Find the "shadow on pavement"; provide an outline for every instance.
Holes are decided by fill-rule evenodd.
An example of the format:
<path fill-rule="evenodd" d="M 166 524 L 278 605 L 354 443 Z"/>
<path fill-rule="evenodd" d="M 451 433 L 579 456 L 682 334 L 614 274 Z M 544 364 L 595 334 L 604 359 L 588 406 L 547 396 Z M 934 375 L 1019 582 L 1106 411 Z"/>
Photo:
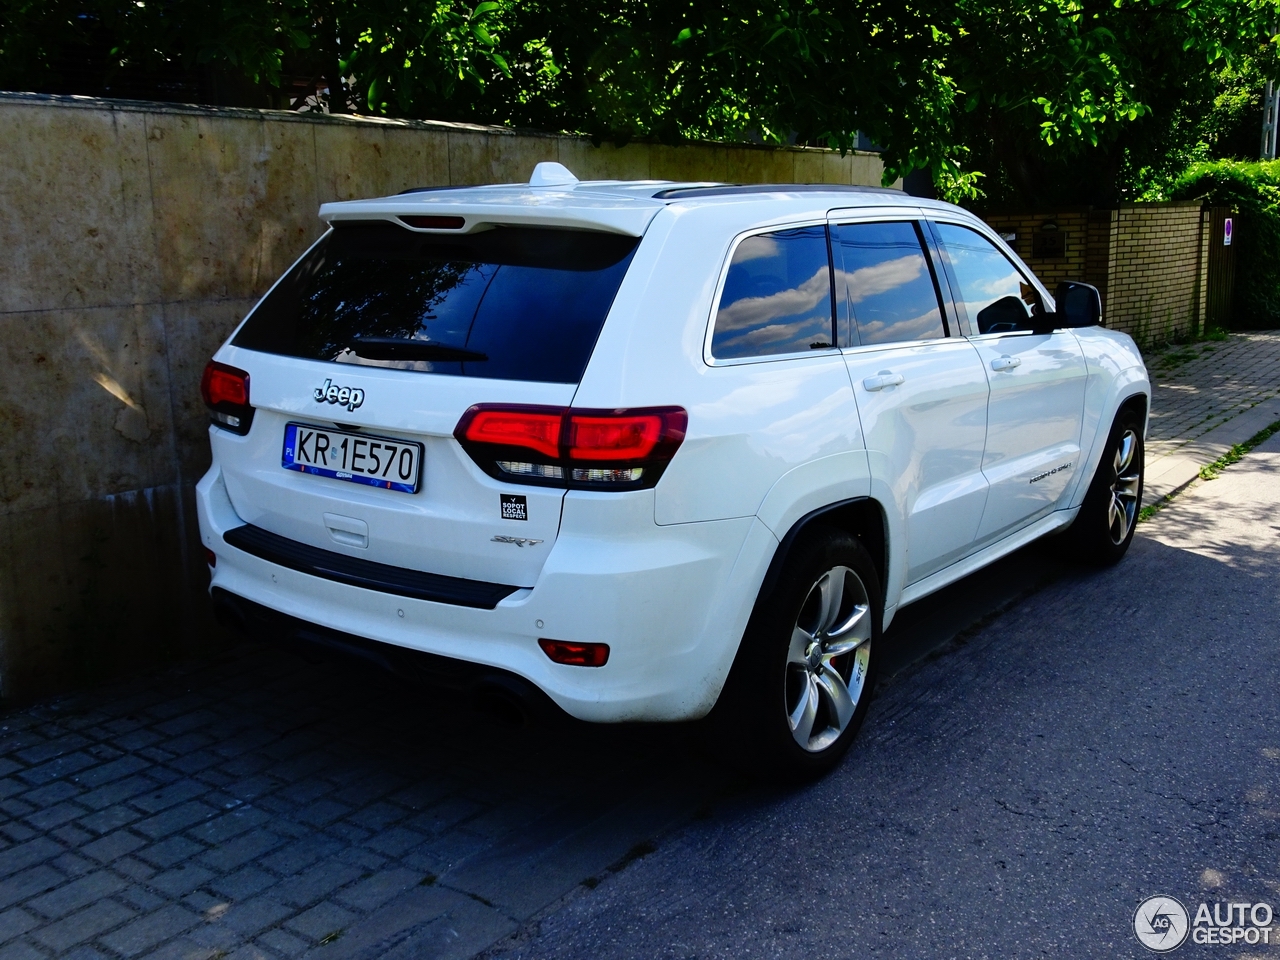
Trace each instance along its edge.
<path fill-rule="evenodd" d="M 695 724 L 604 727 L 564 720 L 513 727 L 478 711 L 467 695 L 400 680 L 346 656 L 312 662 L 267 646 L 237 643 L 229 637 L 226 656 L 6 715 L 0 735 L 0 807 L 10 819 L 0 826 L 0 889 L 14 891 L 8 902 L 47 912 L 92 888 L 120 891 L 92 905 L 96 933 L 74 917 L 37 919 L 23 936 L 65 952 L 83 941 L 133 956 L 155 945 L 175 955 L 206 957 L 247 948 L 264 955 L 313 953 L 323 959 L 467 957 L 505 938 L 653 853 L 680 829 L 741 806 L 766 807 L 789 794 L 753 786 L 724 764 Z M 1050 545 L 1031 548 L 903 612 L 886 636 L 887 690 L 915 684 L 911 668 L 964 630 L 1062 573 Z M 875 706 L 862 738 L 877 735 Z"/>

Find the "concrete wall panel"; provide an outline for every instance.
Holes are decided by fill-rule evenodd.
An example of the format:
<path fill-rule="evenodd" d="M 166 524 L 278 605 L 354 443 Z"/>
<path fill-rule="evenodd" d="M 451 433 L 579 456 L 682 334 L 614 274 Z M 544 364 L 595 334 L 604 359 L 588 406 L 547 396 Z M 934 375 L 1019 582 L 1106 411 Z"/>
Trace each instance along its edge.
<path fill-rule="evenodd" d="M 7 376 L 0 378 L 0 406 L 5 412 L 0 424 L 0 478 L 6 494 L 5 513 L 104 496 L 173 481 L 173 434 L 164 334 L 157 305 L 139 305 L 49 312 L 4 319 L 3 354 Z"/>
<path fill-rule="evenodd" d="M 147 260 L 154 252 L 141 114 L 121 117 L 108 110 L 47 111 L 22 109 L 5 118 L 4 163 L 0 164 L 0 196 L 5 197 L 5 215 L 0 220 L 0 308 L 2 312 L 109 304 L 154 299 L 156 292 Z"/>

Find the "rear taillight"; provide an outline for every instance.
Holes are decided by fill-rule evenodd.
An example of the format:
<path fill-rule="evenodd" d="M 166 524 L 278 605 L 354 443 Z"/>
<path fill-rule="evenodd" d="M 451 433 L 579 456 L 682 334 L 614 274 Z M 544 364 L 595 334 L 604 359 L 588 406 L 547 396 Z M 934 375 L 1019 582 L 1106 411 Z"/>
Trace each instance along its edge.
<path fill-rule="evenodd" d="M 480 467 L 492 476 L 509 481 L 578 488 L 623 490 L 650 487 L 656 483 L 681 444 L 688 423 L 685 409 L 674 407 L 598 410 L 520 405 L 477 404 L 466 411 L 453 434 Z"/>
<path fill-rule="evenodd" d="M 201 384 L 201 393 L 215 424 L 240 434 L 248 434 L 254 412 L 249 398 L 249 373 L 216 361 L 210 361 L 204 371 Z"/>
<path fill-rule="evenodd" d="M 610 649 L 608 645 L 603 643 L 582 643 L 544 639 L 539 639 L 538 643 L 546 655 L 554 662 L 569 665 L 593 667 L 601 667 L 607 663 Z"/>

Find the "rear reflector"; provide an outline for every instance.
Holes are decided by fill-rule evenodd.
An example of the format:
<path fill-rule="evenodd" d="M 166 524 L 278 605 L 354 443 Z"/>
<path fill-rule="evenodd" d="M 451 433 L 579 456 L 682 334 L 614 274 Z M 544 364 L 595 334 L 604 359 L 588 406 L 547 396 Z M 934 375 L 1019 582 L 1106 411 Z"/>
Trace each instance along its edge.
<path fill-rule="evenodd" d="M 682 442 L 687 428 L 687 411 L 678 407 L 595 410 L 524 405 L 479 404 L 467 409 L 454 431 L 455 438 L 484 471 L 495 478 L 517 482 L 594 489 L 627 490 L 655 485 Z"/>
<path fill-rule="evenodd" d="M 211 549 L 207 547 L 204 547 L 204 551 L 206 556 L 207 565 L 210 567 L 216 567 L 217 559 L 216 553 Z"/>
<path fill-rule="evenodd" d="M 560 664 L 594 667 L 601 667 L 607 663 L 610 649 L 608 645 L 603 643 L 579 643 L 547 639 L 538 639 L 539 645 L 550 659 Z"/>
<path fill-rule="evenodd" d="M 402 216 L 398 218 L 408 226 L 420 229 L 461 229 L 465 224 L 465 218 L 458 216 L 435 216 L 416 215 L 412 216 Z"/>
<path fill-rule="evenodd" d="M 252 421 L 253 411 L 249 397 L 249 373 L 216 361 L 210 361 L 204 371 L 201 384 L 202 398 L 209 409 L 213 423 L 240 434 L 247 434 Z"/>

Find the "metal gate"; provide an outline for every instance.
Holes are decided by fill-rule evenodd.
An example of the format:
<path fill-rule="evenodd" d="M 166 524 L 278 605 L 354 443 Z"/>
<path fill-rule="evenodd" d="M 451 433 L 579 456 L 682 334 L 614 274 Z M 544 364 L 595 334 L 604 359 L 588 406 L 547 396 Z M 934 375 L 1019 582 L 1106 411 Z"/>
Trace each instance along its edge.
<path fill-rule="evenodd" d="M 1205 306 L 1202 330 L 1206 331 L 1215 328 L 1229 328 L 1232 320 L 1232 305 L 1235 275 L 1236 228 L 1239 218 L 1236 212 L 1226 206 L 1207 206 L 1202 210 L 1201 229 L 1207 232 L 1207 256 Z"/>

